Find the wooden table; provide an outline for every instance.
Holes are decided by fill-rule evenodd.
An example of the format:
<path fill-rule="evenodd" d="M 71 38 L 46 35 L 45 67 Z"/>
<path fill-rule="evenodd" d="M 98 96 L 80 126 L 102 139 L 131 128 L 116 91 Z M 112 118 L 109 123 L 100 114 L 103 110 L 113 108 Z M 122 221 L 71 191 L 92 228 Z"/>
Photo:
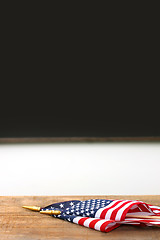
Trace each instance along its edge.
<path fill-rule="evenodd" d="M 98 240 L 105 239 L 115 240 L 116 239 L 121 240 L 130 239 L 134 240 L 141 239 L 149 240 L 153 239 L 157 240 L 160 239 L 160 228 L 152 227 L 144 227 L 128 226 L 124 225 L 108 233 L 103 233 L 61 220 L 57 219 L 47 215 L 42 215 L 37 212 L 33 212 L 22 208 L 21 206 L 26 205 L 36 205 L 41 207 L 57 202 L 77 199 L 80 200 L 85 200 L 93 198 L 118 199 L 130 199 L 141 200 L 151 204 L 160 206 L 160 195 L 158 196 L 63 196 L 36 196 L 4 197 L 0 197 L 0 240 L 28 240 L 55 239 L 74 240 L 80 239 L 87 240 L 94 239 Z"/>

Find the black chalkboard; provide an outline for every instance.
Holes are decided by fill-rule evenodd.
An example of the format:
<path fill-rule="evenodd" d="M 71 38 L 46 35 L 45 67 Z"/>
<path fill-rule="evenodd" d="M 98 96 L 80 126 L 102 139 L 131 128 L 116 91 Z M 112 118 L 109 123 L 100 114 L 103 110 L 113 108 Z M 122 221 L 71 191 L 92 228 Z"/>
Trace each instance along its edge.
<path fill-rule="evenodd" d="M 86 120 L 78 118 L 79 119 L 71 118 L 72 119 L 66 118 L 56 118 L 52 116 L 45 116 L 47 117 L 41 116 L 21 117 L 16 117 L 4 118 L 3 121 L 1 119 L 0 134 L 0 138 L 13 137 L 139 137 L 160 136 L 160 128 L 159 123 L 138 123 L 130 122 L 126 123 L 113 121 L 110 121 L 104 118 L 103 119 L 99 118 L 99 119 L 93 117 Z"/>
<path fill-rule="evenodd" d="M 47 110 L 41 109 L 38 114 L 29 112 L 26 114 L 16 114 L 18 115 L 10 114 L 1 116 L 0 123 L 0 138 L 32 138 L 63 137 L 61 138 L 80 137 L 82 138 L 89 137 L 105 138 L 110 137 L 159 137 L 160 135 L 160 123 L 159 118 L 157 112 L 149 110 L 141 112 L 141 108 L 135 111 L 134 109 L 110 108 L 104 105 L 97 108 L 92 106 L 88 107 L 84 107 L 60 108 L 55 109 L 51 108 Z"/>
<path fill-rule="evenodd" d="M 124 23 L 120 24 L 120 20 L 114 22 L 117 23 L 111 28 L 113 32 L 107 35 L 107 38 L 96 33 L 96 24 L 92 23 L 94 19 L 92 18 L 89 28 L 94 30 L 92 35 L 90 31 L 84 32 L 77 27 L 76 21 L 68 22 L 66 18 L 59 28 L 56 22 L 57 30 L 53 31 L 53 39 L 50 35 L 52 26 L 40 23 L 40 17 L 36 23 L 31 19 L 30 25 L 28 17 L 24 17 L 24 24 L 21 17 L 15 19 L 16 13 L 11 19 L 6 27 L 7 31 L 1 35 L 6 36 L 5 43 L 7 43 L 7 47 L 1 46 L 5 50 L 2 61 L 6 65 L 1 67 L 4 71 L 4 76 L 1 75 L 0 97 L 2 97 L 0 104 L 0 138 L 69 138 L 73 137 L 82 138 L 108 138 L 117 137 L 121 138 L 144 137 L 160 137 L 160 113 L 159 88 L 154 81 L 159 79 L 159 66 L 157 60 L 157 50 L 159 46 L 158 37 L 152 37 L 153 26 L 155 23 L 151 25 L 150 33 L 148 29 L 149 24 L 143 22 L 143 31 L 137 31 L 139 20 L 136 28 L 129 21 L 125 20 L 125 24 L 130 24 L 123 29 Z M 101 21 L 97 26 L 98 32 L 105 33 L 106 23 Z M 3 88 L 1 83 L 6 83 L 7 87 Z M 74 23 L 75 27 L 67 28 Z M 16 79 L 20 82 L 16 86 Z M 33 31 L 29 30 L 33 27 Z M 150 40 L 148 36 L 152 36 Z M 9 84 L 7 80 L 11 80 Z M 9 33 L 8 37 L 5 35 Z"/>

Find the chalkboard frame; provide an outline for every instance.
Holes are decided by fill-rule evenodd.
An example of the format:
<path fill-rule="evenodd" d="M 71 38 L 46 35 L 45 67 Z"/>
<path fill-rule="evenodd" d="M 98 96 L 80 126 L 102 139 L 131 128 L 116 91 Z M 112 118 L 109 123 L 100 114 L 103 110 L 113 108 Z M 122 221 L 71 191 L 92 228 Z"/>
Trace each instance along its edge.
<path fill-rule="evenodd" d="M 37 138 L 31 137 L 33 138 L 0 138 L 0 144 L 15 143 L 86 143 L 92 143 L 97 142 L 101 143 L 108 142 L 160 142 L 160 137 L 51 137 L 43 138 L 45 137 Z"/>

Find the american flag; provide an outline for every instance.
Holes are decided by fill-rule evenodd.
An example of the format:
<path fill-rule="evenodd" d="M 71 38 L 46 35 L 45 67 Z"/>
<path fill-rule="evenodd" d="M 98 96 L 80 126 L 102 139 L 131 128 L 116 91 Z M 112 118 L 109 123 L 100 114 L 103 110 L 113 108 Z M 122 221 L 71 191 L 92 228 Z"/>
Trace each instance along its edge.
<path fill-rule="evenodd" d="M 83 201 L 76 200 L 57 203 L 53 204 L 41 209 L 42 211 L 49 210 L 57 210 L 61 211 L 61 215 L 52 215 L 53 217 L 65 220 L 74 223 L 90 228 L 104 232 L 108 232 L 118 227 L 122 224 L 129 224 L 143 226 L 160 226 L 160 219 L 146 219 L 142 217 L 146 215 L 156 216 L 160 216 L 160 207 L 156 206 L 149 205 L 141 201 L 123 200 L 116 200 L 94 199 L 89 200 Z M 137 214 L 143 216 L 140 218 L 128 217 L 126 216 L 130 214 L 135 215 Z"/>

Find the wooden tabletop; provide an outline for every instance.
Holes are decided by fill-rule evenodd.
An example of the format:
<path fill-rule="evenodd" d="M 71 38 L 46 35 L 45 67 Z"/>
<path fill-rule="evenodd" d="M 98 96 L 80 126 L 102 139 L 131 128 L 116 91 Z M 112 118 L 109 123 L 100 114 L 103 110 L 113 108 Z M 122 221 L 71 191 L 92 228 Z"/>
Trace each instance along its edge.
<path fill-rule="evenodd" d="M 104 239 L 115 240 L 123 240 L 127 239 L 132 240 L 142 239 L 149 240 L 153 239 L 158 240 L 160 239 L 160 228 L 156 227 L 148 227 L 128 226 L 124 225 L 108 233 L 104 233 L 100 232 L 71 223 L 58 219 L 54 219 L 53 217 L 46 215 L 42 215 L 37 212 L 33 212 L 22 208 L 21 206 L 26 205 L 35 205 L 43 207 L 53 203 L 58 202 L 70 200 L 85 200 L 93 198 L 102 199 L 126 199 L 141 200 L 151 204 L 160 206 L 160 195 L 156 196 L 36 196 L 4 197 L 0 197 L 0 240 L 39 240 L 44 239 L 46 240 L 51 239 L 76 240 L 80 239 L 87 240 L 93 239 L 100 240 Z"/>

